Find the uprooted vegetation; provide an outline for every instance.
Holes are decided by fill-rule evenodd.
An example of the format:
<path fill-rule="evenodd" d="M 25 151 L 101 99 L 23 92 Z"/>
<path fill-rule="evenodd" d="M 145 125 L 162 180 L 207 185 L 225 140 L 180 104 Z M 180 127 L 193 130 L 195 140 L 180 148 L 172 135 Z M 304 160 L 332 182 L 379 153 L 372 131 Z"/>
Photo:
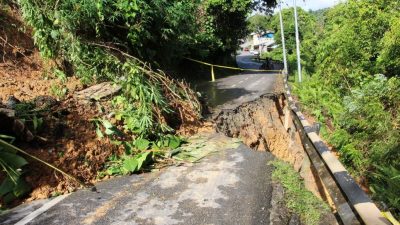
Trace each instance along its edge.
<path fill-rule="evenodd" d="M 0 16 L 2 20 L 0 74 L 0 138 L 6 142 L 0 143 L 0 165 L 5 173 L 1 175 L 0 196 L 3 206 L 15 203 L 15 199 L 26 196 L 30 199 L 45 198 L 72 191 L 84 184 L 91 184 L 101 179 L 117 175 L 143 171 L 143 166 L 158 159 L 163 159 L 165 151 L 180 146 L 184 140 L 180 135 L 195 133 L 201 124 L 201 107 L 196 94 L 185 82 L 175 80 L 159 70 L 153 70 L 149 65 L 109 44 L 83 44 L 74 30 L 64 30 L 56 35 L 50 31 L 46 32 L 37 19 L 50 16 L 38 8 L 42 6 L 25 4 L 21 0 L 21 9 L 26 21 L 33 27 L 33 31 L 25 27 L 16 8 L 1 7 Z M 110 81 L 119 89 L 100 99 L 91 96 L 79 97 L 76 91 L 103 81 Z M 79 180 L 66 176 L 33 159 L 34 157 L 51 163 Z M 40 57 L 31 37 L 32 32 L 44 58 Z M 58 43 L 43 40 L 51 33 L 53 38 L 58 37 Z M 34 15 L 23 10 L 36 10 Z M 71 23 L 76 18 L 68 18 Z M 22 149 L 27 154 L 20 154 Z"/>
<path fill-rule="evenodd" d="M 236 50 L 240 39 L 246 32 L 246 16 L 254 9 L 265 9 L 276 5 L 275 0 L 263 0 L 259 1 L 243 0 L 234 3 L 223 1 L 171 1 L 117 0 L 97 1 L 75 0 L 60 1 L 56 0 L 2 0 L 0 4 L 0 17 L 2 27 L 7 27 L 1 35 L 1 55 L 3 59 L 0 69 L 0 73 L 6 77 L 1 82 L 1 89 L 3 108 L 12 123 L 24 125 L 31 135 L 31 143 L 24 145 L 21 138 L 17 135 L 16 145 L 33 150 L 29 153 L 40 155 L 71 173 L 86 181 L 94 179 L 94 171 L 108 169 L 109 174 L 117 174 L 137 171 L 143 163 L 166 148 L 174 148 L 182 142 L 179 134 L 194 133 L 201 124 L 201 107 L 196 94 L 185 82 L 174 79 L 163 73 L 160 69 L 179 64 L 179 60 L 184 56 L 192 55 L 198 57 L 215 59 L 229 55 Z M 94 99 L 84 102 L 73 97 L 76 91 L 101 82 L 111 82 L 120 88 L 119 92 L 104 100 Z M 33 99 L 42 95 L 52 95 L 58 104 L 36 114 L 37 108 L 29 108 L 30 118 L 24 121 L 13 114 L 20 114 L 12 103 L 15 99 L 9 99 L 9 95 L 13 95 L 23 105 L 32 103 Z M 62 178 L 49 172 L 51 179 L 45 179 L 39 187 L 50 186 L 53 190 Z M 9 165 L 12 170 L 22 172 L 26 171 L 25 163 L 12 164 L 11 160 Z M 55 131 L 46 127 L 54 125 L 56 132 L 50 138 L 45 134 Z M 84 175 L 72 172 L 77 170 L 84 171 L 92 171 Z M 24 193 L 11 192 L 19 196 Z M 10 152 L 15 159 L 15 152 Z M 67 190 L 61 187 L 56 190 Z"/>
<path fill-rule="evenodd" d="M 32 1 L 19 1 L 23 17 L 27 24 L 34 28 L 34 39 L 44 57 L 60 60 L 64 65 L 64 71 L 59 71 L 65 78 L 71 71 L 85 83 L 92 83 L 104 80 L 111 80 L 122 87 L 120 95 L 115 98 L 112 103 L 115 113 L 115 118 L 123 122 L 125 129 L 138 137 L 155 139 L 165 133 L 170 132 L 183 121 L 194 120 L 199 117 L 200 107 L 195 93 L 182 82 L 171 79 L 162 72 L 152 70 L 149 65 L 130 55 L 112 42 L 108 41 L 102 41 L 98 39 L 110 39 L 104 17 L 108 16 L 110 8 L 105 7 L 102 11 L 93 12 L 93 4 L 83 2 L 80 10 L 75 10 L 76 5 L 72 2 L 65 2 L 57 5 L 58 1 L 53 3 L 60 9 L 54 12 L 49 4 L 45 7 Z M 171 118 L 178 118 L 177 121 L 171 121 Z"/>

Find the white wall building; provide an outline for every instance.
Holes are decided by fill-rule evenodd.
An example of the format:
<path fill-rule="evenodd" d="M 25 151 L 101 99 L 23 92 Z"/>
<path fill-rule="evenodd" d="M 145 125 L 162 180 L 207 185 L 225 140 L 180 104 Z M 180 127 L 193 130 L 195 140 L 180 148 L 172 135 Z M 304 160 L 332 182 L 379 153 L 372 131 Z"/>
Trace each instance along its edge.
<path fill-rule="evenodd" d="M 271 47 L 275 45 L 274 34 L 274 32 L 270 31 L 268 31 L 263 34 L 252 33 L 251 35 L 252 37 L 252 41 L 250 49 L 255 51 L 259 51 L 260 54 L 264 52 L 270 51 Z"/>

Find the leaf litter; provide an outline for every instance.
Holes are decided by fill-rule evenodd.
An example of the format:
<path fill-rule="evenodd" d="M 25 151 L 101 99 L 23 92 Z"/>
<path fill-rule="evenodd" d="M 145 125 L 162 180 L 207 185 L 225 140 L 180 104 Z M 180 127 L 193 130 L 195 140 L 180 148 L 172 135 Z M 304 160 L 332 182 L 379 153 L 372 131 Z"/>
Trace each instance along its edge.
<path fill-rule="evenodd" d="M 234 138 L 229 138 L 225 136 L 217 134 L 206 134 L 202 133 L 194 136 L 188 139 L 188 143 L 181 146 L 168 152 L 167 156 L 180 161 L 184 161 L 188 162 L 195 163 L 207 156 L 215 153 L 219 151 L 229 149 L 233 149 L 239 147 L 241 143 L 242 143 L 240 139 Z"/>

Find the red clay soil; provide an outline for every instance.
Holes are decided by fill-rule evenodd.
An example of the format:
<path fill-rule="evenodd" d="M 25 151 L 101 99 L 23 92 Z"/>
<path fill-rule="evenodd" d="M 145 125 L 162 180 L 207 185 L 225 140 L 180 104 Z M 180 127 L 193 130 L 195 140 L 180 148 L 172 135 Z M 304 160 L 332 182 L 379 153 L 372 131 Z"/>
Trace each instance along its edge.
<path fill-rule="evenodd" d="M 97 174 L 102 168 L 108 157 L 115 153 L 120 153 L 118 147 L 109 143 L 108 139 L 98 140 L 96 135 L 94 126 L 90 120 L 97 117 L 102 117 L 107 112 L 101 113 L 98 110 L 98 105 L 94 103 L 81 103 L 72 97 L 75 90 L 79 90 L 83 86 L 74 78 L 69 78 L 66 84 L 69 90 L 69 94 L 62 100 L 45 113 L 43 125 L 35 135 L 40 136 L 30 143 L 17 142 L 17 145 L 31 154 L 43 160 L 52 164 L 70 174 L 87 183 L 91 183 L 95 181 Z M 45 78 L 40 74 L 44 71 L 39 68 L 26 67 L 26 70 L 15 67 L 4 66 L 4 63 L 0 63 L 0 96 L 3 100 L 4 104 L 10 95 L 12 95 L 23 102 L 28 102 L 36 97 L 46 95 L 51 95 L 51 86 L 59 82 L 58 80 Z M 30 160 L 27 158 L 29 162 L 25 172 L 26 181 L 31 185 L 33 192 L 28 196 L 28 200 L 46 198 L 54 194 L 66 193 L 75 190 L 78 185 L 73 181 L 65 179 L 62 175 L 47 167 L 35 161 Z M 41 64 L 40 60 L 34 63 Z"/>
<path fill-rule="evenodd" d="M 0 95 L 0 99 L 7 100 L 8 96 L 12 95 L 20 100 L 29 100 L 39 96 L 51 94 L 51 88 L 55 86 L 61 86 L 61 81 L 52 77 L 49 69 L 54 62 L 44 62 L 41 58 L 39 53 L 35 47 L 31 35 L 31 30 L 23 25 L 17 12 L 13 10 L 0 10 Z M 65 85 L 72 92 L 79 88 L 80 84 L 78 80 L 74 78 L 69 78 Z M 26 33 L 21 31 L 26 29 Z"/>
<path fill-rule="evenodd" d="M 89 120 L 100 115 L 95 104 L 80 104 L 71 98 L 59 104 L 53 112 L 45 120 L 43 131 L 38 133 L 38 136 L 47 140 L 26 144 L 21 147 L 30 153 L 54 165 L 82 181 L 86 183 L 94 183 L 96 180 L 97 172 L 102 170 L 105 163 L 112 154 L 120 154 L 121 150 L 117 146 L 112 144 L 106 139 L 99 140 L 94 132 L 96 127 Z M 79 185 L 73 181 L 67 179 L 57 172 L 37 162 L 32 161 L 29 165 L 29 172 L 26 173 L 26 179 L 33 189 L 29 199 L 46 198 L 54 194 L 66 193 L 75 190 Z"/>
<path fill-rule="evenodd" d="M 6 105 L 9 97 L 13 96 L 21 102 L 30 102 L 41 96 L 53 96 L 59 100 L 41 115 L 44 121 L 43 126 L 33 134 L 37 137 L 28 143 L 17 139 L 16 145 L 34 156 L 52 164 L 73 176 L 86 183 L 94 183 L 97 178 L 98 172 L 102 170 L 108 158 L 114 154 L 121 154 L 124 150 L 104 138 L 99 140 L 95 132 L 95 126 L 90 120 L 94 118 L 103 118 L 110 113 L 108 101 L 98 102 L 83 102 L 72 97 L 75 92 L 84 88 L 76 77 L 68 77 L 65 83 L 52 76 L 50 68 L 58 63 L 43 61 L 34 45 L 29 28 L 19 29 L 24 27 L 18 14 L 12 10 L 0 10 L 0 107 Z M 67 179 L 61 174 L 38 162 L 25 157 L 30 162 L 24 169 L 24 177 L 32 188 L 32 192 L 23 200 L 25 201 L 44 198 L 73 191 L 79 186 L 76 182 Z M 202 129 L 210 129 L 211 125 L 203 127 L 197 118 L 188 116 L 180 127 L 177 133 L 181 135 L 192 135 Z M 66 87 L 68 91 L 65 96 L 54 96 L 52 90 L 56 86 Z M 0 173 L 0 179 L 6 177 Z"/>
<path fill-rule="evenodd" d="M 104 116 L 107 111 L 100 114 L 98 103 L 81 103 L 72 98 L 74 92 L 83 88 L 78 79 L 70 76 L 64 84 L 68 91 L 67 95 L 54 106 L 45 113 L 43 126 L 34 134 L 40 137 L 28 143 L 17 141 L 16 145 L 37 157 L 56 166 L 86 183 L 91 183 L 96 180 L 97 172 L 101 170 L 109 156 L 115 153 L 120 153 L 120 149 L 105 139 L 99 141 L 95 132 L 95 128 L 90 119 Z M 50 68 L 51 62 L 44 62 L 41 58 L 39 52 L 34 46 L 29 29 L 25 33 L 20 31 L 23 26 L 18 15 L 12 10 L 5 11 L 0 10 L 0 102 L 4 105 L 9 97 L 13 96 L 23 102 L 28 102 L 39 96 L 51 96 L 54 85 L 61 86 L 62 82 L 52 76 L 46 68 Z M 74 191 L 79 186 L 75 182 L 64 178 L 61 174 L 37 162 L 26 158 L 29 162 L 25 169 L 25 178 L 32 188 L 32 192 L 27 196 L 27 200 L 46 198 L 52 195 Z M 101 103 L 107 109 L 107 103 Z"/>

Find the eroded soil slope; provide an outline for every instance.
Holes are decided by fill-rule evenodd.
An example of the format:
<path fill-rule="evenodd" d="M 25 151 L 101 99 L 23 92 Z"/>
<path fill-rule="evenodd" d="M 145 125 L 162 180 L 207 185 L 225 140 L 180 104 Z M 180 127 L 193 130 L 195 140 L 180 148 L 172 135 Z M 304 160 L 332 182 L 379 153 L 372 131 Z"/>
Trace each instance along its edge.
<path fill-rule="evenodd" d="M 112 154 L 120 152 L 120 148 L 105 139 L 99 140 L 96 135 L 94 124 L 89 120 L 107 115 L 109 106 L 106 102 L 86 102 L 73 98 L 75 92 L 84 88 L 78 79 L 71 76 L 62 81 L 57 77 L 52 68 L 63 65 L 53 61 L 45 61 L 41 58 L 38 50 L 35 46 L 31 37 L 32 33 L 29 27 L 25 27 L 17 11 L 9 8 L 5 9 L 0 7 L 0 108 L 10 111 L 19 111 L 15 108 L 29 108 L 29 110 L 22 110 L 26 115 L 17 115 L 15 119 L 23 119 L 25 125 L 24 130 L 28 130 L 33 136 L 28 137 L 19 135 L 13 128 L 8 126 L 5 120 L 0 122 L 0 134 L 6 134 L 16 138 L 15 144 L 32 155 L 37 157 L 56 166 L 86 183 L 91 183 L 96 180 L 97 172 L 103 168 L 105 162 Z M 25 178 L 33 191 L 25 197 L 28 199 L 39 199 L 72 191 L 79 185 L 75 182 L 66 179 L 60 174 L 33 160 L 26 158 L 29 162 L 24 173 Z M 37 121 L 42 121 L 34 130 L 33 125 L 33 111 Z"/>
<path fill-rule="evenodd" d="M 283 95 L 279 94 L 267 94 L 262 96 L 258 99 L 241 105 L 234 109 L 221 111 L 215 120 L 217 131 L 223 133 L 228 136 L 240 138 L 246 145 L 257 151 L 266 151 L 270 152 L 278 158 L 290 163 L 296 171 L 299 171 L 305 182 L 306 188 L 323 199 L 326 199 L 325 192 L 321 182 L 312 167 L 304 150 L 298 133 L 294 124 L 289 119 L 285 117 L 285 113 L 289 112 L 285 110 L 286 104 Z"/>
<path fill-rule="evenodd" d="M 279 158 L 289 162 L 297 168 L 300 168 L 303 157 L 303 151 L 299 137 L 294 133 L 292 133 L 293 137 L 285 130 L 283 123 L 284 117 L 283 110 L 284 102 L 278 94 L 267 94 L 256 100 L 242 105 L 233 110 L 224 110 L 217 116 L 216 123 L 217 131 L 231 137 L 240 137 L 244 142 L 248 146 L 255 150 L 262 151 L 269 151 Z"/>

